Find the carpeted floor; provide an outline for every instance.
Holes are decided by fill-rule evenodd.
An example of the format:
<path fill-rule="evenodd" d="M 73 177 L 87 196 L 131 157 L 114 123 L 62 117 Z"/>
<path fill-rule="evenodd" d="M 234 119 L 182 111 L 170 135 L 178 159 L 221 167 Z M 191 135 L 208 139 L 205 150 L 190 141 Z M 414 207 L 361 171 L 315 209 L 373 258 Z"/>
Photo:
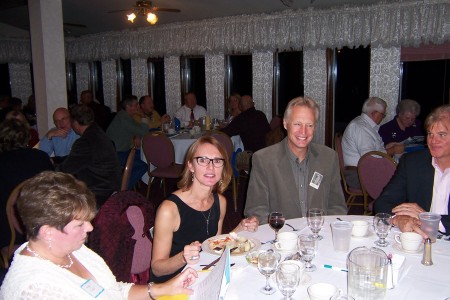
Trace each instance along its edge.
<path fill-rule="evenodd" d="M 232 197 L 232 191 L 231 184 L 227 191 L 224 194 L 228 201 L 227 210 L 224 221 L 223 229 L 223 233 L 227 233 L 233 230 L 238 224 L 243 217 L 243 213 L 245 202 L 248 183 L 248 179 L 241 177 L 238 191 L 237 204 L 237 212 L 234 211 L 234 205 Z M 160 180 L 156 180 L 152 185 L 152 188 L 149 199 L 154 202 L 157 207 L 164 198 L 162 185 L 160 185 Z M 363 215 L 363 206 L 351 206 L 348 214 L 355 215 Z M 168 194 L 172 192 L 177 189 L 176 184 L 177 180 L 167 180 L 166 183 L 167 192 Z M 145 197 L 147 189 L 147 185 L 141 182 L 139 190 Z M 356 203 L 362 203 L 363 199 L 360 197 L 356 199 Z"/>

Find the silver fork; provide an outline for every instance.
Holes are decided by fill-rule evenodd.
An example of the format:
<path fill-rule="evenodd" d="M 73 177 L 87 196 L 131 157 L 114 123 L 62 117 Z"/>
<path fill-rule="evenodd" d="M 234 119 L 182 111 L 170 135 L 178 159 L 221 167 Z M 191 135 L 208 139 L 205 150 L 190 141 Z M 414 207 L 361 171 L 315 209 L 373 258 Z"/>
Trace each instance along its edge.
<path fill-rule="evenodd" d="M 300 230 L 295 228 L 289 224 L 285 223 L 285 225 L 291 228 L 292 228 L 293 231 L 298 231 Z"/>

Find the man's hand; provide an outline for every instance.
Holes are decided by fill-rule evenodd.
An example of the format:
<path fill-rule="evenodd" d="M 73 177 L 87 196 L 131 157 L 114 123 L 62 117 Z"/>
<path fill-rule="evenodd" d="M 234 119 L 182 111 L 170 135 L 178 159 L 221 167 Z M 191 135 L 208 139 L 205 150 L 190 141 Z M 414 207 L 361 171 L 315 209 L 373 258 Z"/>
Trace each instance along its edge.
<path fill-rule="evenodd" d="M 50 140 L 54 137 L 60 137 L 64 139 L 67 136 L 68 132 L 68 131 L 62 129 L 58 129 L 57 128 L 53 129 L 48 132 L 47 131 L 46 137 Z"/>
<path fill-rule="evenodd" d="M 419 214 L 425 211 L 417 204 L 415 203 L 403 203 L 393 208 L 392 212 L 396 215 L 399 216 L 409 216 L 418 220 L 419 218 Z"/>
<path fill-rule="evenodd" d="M 421 225 L 420 221 L 416 218 L 406 215 L 396 215 L 392 220 L 392 224 L 398 227 L 403 232 L 415 232 L 419 234 L 425 239 L 429 236 L 426 233 L 421 230 Z"/>

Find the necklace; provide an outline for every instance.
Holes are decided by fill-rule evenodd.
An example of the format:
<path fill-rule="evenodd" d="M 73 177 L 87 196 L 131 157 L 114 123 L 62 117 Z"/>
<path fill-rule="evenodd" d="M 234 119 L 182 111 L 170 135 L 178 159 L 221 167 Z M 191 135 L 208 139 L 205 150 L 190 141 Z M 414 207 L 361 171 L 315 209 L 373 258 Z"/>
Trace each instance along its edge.
<path fill-rule="evenodd" d="M 211 212 L 213 208 L 213 206 L 211 206 L 210 210 L 209 208 L 209 213 L 207 218 L 201 210 L 201 213 L 204 218 L 205 218 L 206 222 L 206 232 L 208 237 L 209 235 L 209 223 Z"/>
<path fill-rule="evenodd" d="M 48 261 L 54 263 L 51 260 L 44 258 L 37 253 L 37 252 L 33 250 L 27 245 L 26 247 L 27 251 L 28 251 L 34 255 L 36 257 L 40 258 L 40 259 Z M 54 264 L 59 267 L 63 268 L 68 269 L 73 265 L 73 261 L 69 253 L 67 256 L 69 260 L 69 264 L 65 265 Z"/>

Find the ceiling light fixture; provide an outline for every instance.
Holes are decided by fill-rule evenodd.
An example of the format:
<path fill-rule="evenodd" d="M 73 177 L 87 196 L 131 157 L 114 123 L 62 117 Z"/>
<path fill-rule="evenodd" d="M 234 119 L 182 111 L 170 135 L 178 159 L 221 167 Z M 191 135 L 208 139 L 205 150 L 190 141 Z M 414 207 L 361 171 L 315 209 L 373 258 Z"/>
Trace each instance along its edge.
<path fill-rule="evenodd" d="M 136 17 L 135 13 L 134 12 L 127 15 L 128 21 L 131 21 L 129 22 L 134 23 L 134 21 Z"/>
<path fill-rule="evenodd" d="M 132 23 L 134 23 L 135 18 L 139 15 L 145 16 L 148 23 L 152 25 L 156 24 L 158 20 L 158 17 L 151 11 L 154 10 L 150 1 L 138 1 L 137 0 L 136 5 L 131 13 L 127 15 L 128 20 Z"/>
<path fill-rule="evenodd" d="M 152 25 L 156 24 L 158 20 L 158 17 L 153 13 L 149 12 L 147 15 L 147 22 L 148 22 Z"/>

